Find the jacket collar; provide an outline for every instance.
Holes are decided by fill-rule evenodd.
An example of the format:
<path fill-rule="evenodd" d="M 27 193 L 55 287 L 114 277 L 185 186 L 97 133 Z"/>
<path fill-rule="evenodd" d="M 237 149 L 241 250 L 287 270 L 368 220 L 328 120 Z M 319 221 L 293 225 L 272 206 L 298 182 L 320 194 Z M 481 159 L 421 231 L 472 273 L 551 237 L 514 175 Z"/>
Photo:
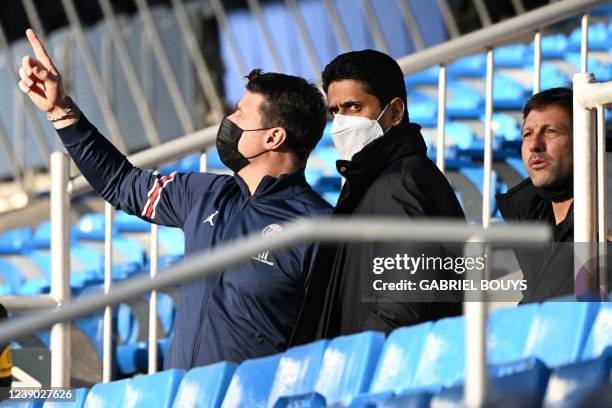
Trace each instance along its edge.
<path fill-rule="evenodd" d="M 540 195 L 537 191 L 530 178 L 527 178 L 509 190 L 505 193 L 496 195 L 497 204 L 501 214 L 505 219 L 522 220 L 539 220 L 550 221 L 554 226 L 554 217 L 551 202 Z M 573 203 L 570 212 L 573 212 Z"/>
<path fill-rule="evenodd" d="M 403 123 L 389 130 L 386 134 L 370 143 L 359 152 L 354 155 L 351 161 L 339 160 L 335 163 L 339 173 L 346 178 L 364 178 L 371 179 L 377 176 L 392 163 L 407 156 L 416 155 L 425 155 L 427 150 L 426 145 L 420 131 L 421 127 L 417 124 L 411 123 Z"/>
<path fill-rule="evenodd" d="M 269 175 L 263 177 L 252 196 L 253 197 L 265 197 L 276 196 L 280 197 L 301 194 L 309 188 L 305 177 L 304 168 L 301 168 L 292 173 L 282 174 L 277 178 Z M 243 194 L 249 198 L 251 195 L 248 186 L 244 180 L 237 174 L 235 174 L 235 178 Z"/>

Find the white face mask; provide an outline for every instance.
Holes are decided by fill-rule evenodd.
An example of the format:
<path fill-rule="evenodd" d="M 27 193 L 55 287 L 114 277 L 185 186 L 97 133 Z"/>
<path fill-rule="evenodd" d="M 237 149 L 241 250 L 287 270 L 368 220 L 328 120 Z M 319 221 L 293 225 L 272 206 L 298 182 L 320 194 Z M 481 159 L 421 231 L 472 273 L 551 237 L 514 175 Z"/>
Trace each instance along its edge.
<path fill-rule="evenodd" d="M 385 134 L 378 121 L 388 107 L 388 103 L 376 120 L 372 120 L 366 117 L 335 114 L 331 129 L 331 133 L 334 144 L 339 153 L 341 159 L 350 161 L 354 155 L 360 151 L 367 145 L 374 140 Z"/>

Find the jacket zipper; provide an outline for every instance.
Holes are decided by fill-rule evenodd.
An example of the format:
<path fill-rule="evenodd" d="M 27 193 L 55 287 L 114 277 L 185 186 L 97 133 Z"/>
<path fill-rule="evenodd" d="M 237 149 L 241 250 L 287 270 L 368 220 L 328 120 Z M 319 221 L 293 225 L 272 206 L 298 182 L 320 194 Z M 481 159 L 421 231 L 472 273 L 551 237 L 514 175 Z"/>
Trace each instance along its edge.
<path fill-rule="evenodd" d="M 199 320 L 200 322 L 204 316 L 205 321 L 198 325 L 198 328 L 196 332 L 194 347 L 192 351 L 192 360 L 191 364 L 192 368 L 195 367 L 197 357 L 199 353 L 201 341 L 202 331 L 207 321 L 206 313 L 208 301 L 214 289 L 217 285 L 221 277 L 217 275 L 217 278 L 206 290 L 201 302 Z M 240 224 L 242 220 L 244 212 L 249 203 L 252 196 L 250 194 L 242 206 L 240 210 L 240 219 L 236 223 L 232 232 L 231 237 L 234 237 L 236 229 Z"/>

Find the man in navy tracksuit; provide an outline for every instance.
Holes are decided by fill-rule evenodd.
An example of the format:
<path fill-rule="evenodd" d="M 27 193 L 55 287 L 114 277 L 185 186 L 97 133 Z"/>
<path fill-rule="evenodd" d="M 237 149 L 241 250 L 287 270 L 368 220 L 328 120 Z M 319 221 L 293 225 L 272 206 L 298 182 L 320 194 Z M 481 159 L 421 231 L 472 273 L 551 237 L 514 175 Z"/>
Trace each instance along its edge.
<path fill-rule="evenodd" d="M 285 222 L 296 218 L 330 213 L 331 209 L 306 183 L 304 169 L 307 158 L 321 137 L 326 122 L 326 109 L 321 92 L 301 78 L 255 70 L 248 75 L 247 91 L 233 114 L 224 119 L 217 135 L 217 147 L 222 161 L 237 174 L 233 176 L 201 173 L 161 175 L 134 167 L 80 112 L 77 107 L 65 94 L 61 85 L 61 77 L 33 32 L 29 29 L 27 33 L 37 58 L 24 57 L 20 71 L 20 87 L 54 124 L 67 150 L 83 174 L 98 193 L 115 207 L 154 223 L 184 229 L 186 255 L 254 233 L 270 236 L 280 233 Z M 224 360 L 236 361 L 281 352 L 286 348 L 302 302 L 316 245 L 311 241 L 277 253 L 262 252 L 243 265 L 226 269 L 218 274 L 183 286 L 171 346 L 164 367 L 187 369 Z"/>

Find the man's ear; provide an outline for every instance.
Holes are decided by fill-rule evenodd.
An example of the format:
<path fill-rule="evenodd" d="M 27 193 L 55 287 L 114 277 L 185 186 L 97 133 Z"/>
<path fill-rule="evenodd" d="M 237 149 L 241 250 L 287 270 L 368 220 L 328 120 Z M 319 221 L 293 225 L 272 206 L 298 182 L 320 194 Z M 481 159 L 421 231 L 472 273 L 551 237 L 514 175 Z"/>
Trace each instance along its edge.
<path fill-rule="evenodd" d="M 406 107 L 402 99 L 396 96 L 389 104 L 388 109 L 390 112 L 390 119 L 389 126 L 396 126 L 400 124 L 403 120 L 406 108 Z"/>
<path fill-rule="evenodd" d="M 287 139 L 287 133 L 285 129 L 281 127 L 276 127 L 270 129 L 266 134 L 264 143 L 266 150 L 271 151 L 280 149 L 285 143 Z"/>

